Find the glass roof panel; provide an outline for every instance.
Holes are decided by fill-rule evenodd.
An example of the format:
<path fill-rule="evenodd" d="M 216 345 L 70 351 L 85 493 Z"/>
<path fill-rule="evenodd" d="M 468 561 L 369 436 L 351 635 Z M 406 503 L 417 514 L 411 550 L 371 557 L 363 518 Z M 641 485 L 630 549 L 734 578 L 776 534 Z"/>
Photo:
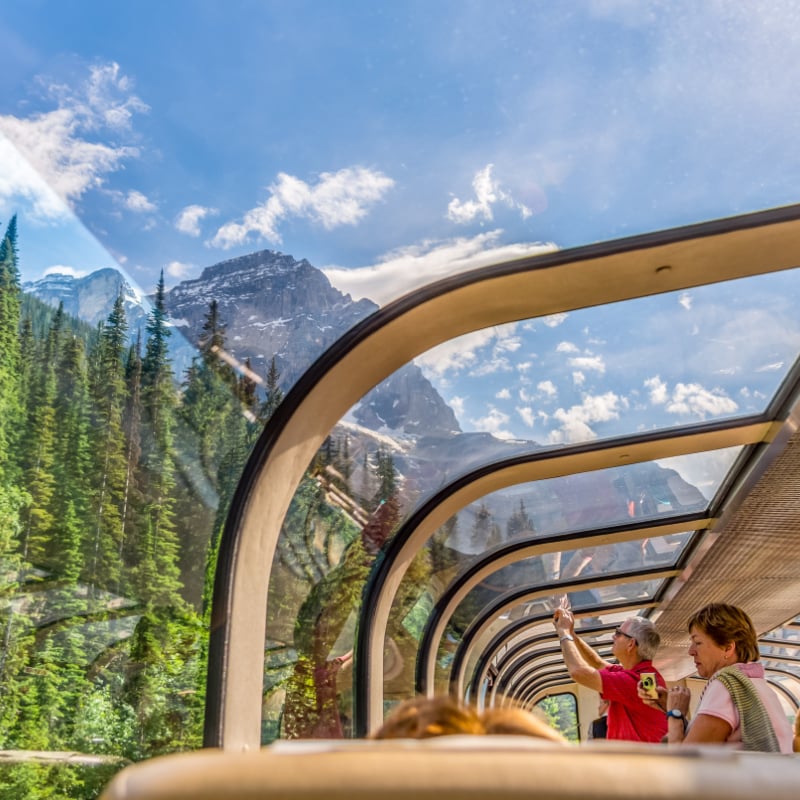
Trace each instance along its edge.
<path fill-rule="evenodd" d="M 530 319 L 457 338 L 417 358 L 416 362 L 448 402 L 456 398 L 462 430 L 487 430 L 506 440 L 532 439 L 541 444 L 569 444 L 704 421 L 763 413 L 800 351 L 800 323 L 793 312 L 800 298 L 800 270 L 785 271 L 569 312 L 553 317 Z"/>
<path fill-rule="evenodd" d="M 585 531 L 587 535 L 616 524 L 663 522 L 676 514 L 704 511 L 739 453 L 739 447 L 648 463 L 638 464 L 524 484 L 485 496 L 481 501 L 470 505 L 442 526 L 427 543 L 431 572 L 428 595 L 435 600 L 454 577 L 486 549 L 518 539 Z M 595 548 L 598 559 L 604 558 L 621 570 L 676 563 L 691 536 L 688 532 L 651 537 L 637 544 L 629 542 Z M 538 565 L 536 574 L 542 583 L 579 575 L 591 566 L 591 553 L 556 553 L 547 553 L 529 564 Z M 484 583 L 496 581 L 491 576 Z"/>
<path fill-rule="evenodd" d="M 794 661 L 785 661 L 778 658 L 763 657 L 762 659 L 765 669 L 773 668 L 782 670 L 800 678 L 800 662 Z"/>
<path fill-rule="evenodd" d="M 762 640 L 759 645 L 759 651 L 763 659 L 773 658 L 778 659 L 782 656 L 788 656 L 800 659 L 800 638 L 791 641 L 787 641 L 785 645 L 772 645 L 764 644 Z"/>

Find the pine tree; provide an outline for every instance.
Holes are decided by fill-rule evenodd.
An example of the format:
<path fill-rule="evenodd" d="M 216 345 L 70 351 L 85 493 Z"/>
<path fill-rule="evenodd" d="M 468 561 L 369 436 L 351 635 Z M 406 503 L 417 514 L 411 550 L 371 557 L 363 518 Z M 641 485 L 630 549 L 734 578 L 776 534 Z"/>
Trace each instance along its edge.
<path fill-rule="evenodd" d="M 11 446 L 14 439 L 14 430 L 19 425 L 21 409 L 20 404 L 21 385 L 19 379 L 21 363 L 20 343 L 18 333 L 20 321 L 20 288 L 17 264 L 16 231 L 16 217 L 14 215 L 0 244 L 0 484 L 10 465 Z"/>
<path fill-rule="evenodd" d="M 249 356 L 244 362 L 245 370 L 239 378 L 237 388 L 237 394 L 241 404 L 249 413 L 248 419 L 255 423 L 258 410 L 257 387 L 256 381 L 251 377 L 252 371 L 252 365 Z"/>
<path fill-rule="evenodd" d="M 273 355 L 267 375 L 266 384 L 266 397 L 261 407 L 259 416 L 264 424 L 268 421 L 277 408 L 283 400 L 283 393 L 280 387 L 280 373 L 278 369 L 275 356 Z"/>
<path fill-rule="evenodd" d="M 373 504 L 378 503 L 396 495 L 397 489 L 397 474 L 393 457 L 389 451 L 383 448 L 379 448 L 376 455 L 376 477 L 378 485 L 378 489 L 373 498 Z"/>
<path fill-rule="evenodd" d="M 30 497 L 15 485 L 18 461 L 18 442 L 23 416 L 22 392 L 25 385 L 22 380 L 21 370 L 29 368 L 27 362 L 23 362 L 18 332 L 20 321 L 20 295 L 19 274 L 17 266 L 16 215 L 9 224 L 5 235 L 0 245 L 0 552 L 4 565 L 3 574 L 0 578 L 0 593 L 5 593 L 8 584 L 13 582 L 16 571 L 12 566 L 12 554 L 17 551 L 20 531 L 20 514 L 22 506 L 30 502 Z"/>
<path fill-rule="evenodd" d="M 136 587 L 139 597 L 148 602 L 166 606 L 179 604 L 180 579 L 177 565 L 178 545 L 173 516 L 173 491 L 175 484 L 175 473 L 173 436 L 176 395 L 168 349 L 169 331 L 165 306 L 164 276 L 162 270 L 152 309 L 146 326 L 147 338 L 142 366 L 142 419 L 143 513 L 141 538 L 138 549 L 139 563 L 136 569 Z"/>
<path fill-rule="evenodd" d="M 83 561 L 81 554 L 82 532 L 90 527 L 89 513 L 90 499 L 91 446 L 89 436 L 90 420 L 89 397 L 83 341 L 75 336 L 70 336 L 65 340 L 59 365 L 55 411 L 59 423 L 55 435 L 55 458 L 53 472 L 58 490 L 55 494 L 52 510 L 54 521 L 52 537 L 48 547 L 50 558 L 57 572 L 73 584 L 77 582 Z"/>
<path fill-rule="evenodd" d="M 130 346 L 125 364 L 126 401 L 123 417 L 123 429 L 125 441 L 125 478 L 120 516 L 122 537 L 119 549 L 120 560 L 123 570 L 128 564 L 136 562 L 135 549 L 138 540 L 134 533 L 139 529 L 140 512 L 143 506 L 140 484 L 139 466 L 141 455 L 141 418 L 142 414 L 141 387 L 142 360 L 141 355 L 141 337 L 138 333 L 136 342 Z"/>
<path fill-rule="evenodd" d="M 207 310 L 200 343 L 200 356 L 195 358 L 187 371 L 179 415 L 192 432 L 191 437 L 184 437 L 184 443 L 197 442 L 197 452 L 185 452 L 189 462 L 199 459 L 207 480 L 215 485 L 217 472 L 225 445 L 227 421 L 232 414 L 241 414 L 241 404 L 236 376 L 230 366 L 219 358 L 218 353 L 225 351 L 225 328 L 219 316 L 217 301 L 212 299 Z"/>
<path fill-rule="evenodd" d="M 126 398 L 126 390 L 123 357 L 125 353 L 127 337 L 127 324 L 123 300 L 121 293 L 116 299 L 105 325 L 101 327 L 94 363 L 95 367 L 92 389 L 95 410 L 93 427 L 94 481 L 93 487 L 91 536 L 87 542 L 87 579 L 93 588 L 100 584 L 119 587 L 121 568 L 119 556 L 123 536 L 122 525 L 122 508 L 124 501 L 126 470 L 126 444 L 123 429 L 123 415 Z"/>
<path fill-rule="evenodd" d="M 30 505 L 32 497 L 17 484 L 19 459 L 19 434 L 24 416 L 22 370 L 29 366 L 22 358 L 18 333 L 20 322 L 20 292 L 16 238 L 16 217 L 13 217 L 0 244 L 0 564 L 0 597 L 7 598 L 14 593 L 22 576 L 22 567 L 19 549 L 23 508 Z M 0 747 L 7 747 L 9 732 L 16 718 L 20 696 L 11 679 L 25 656 L 25 647 L 21 637 L 27 627 L 18 617 L 16 604 L 5 600 L 0 606 Z"/>
<path fill-rule="evenodd" d="M 512 513 L 508 520 L 506 527 L 506 533 L 509 540 L 516 538 L 522 535 L 535 533 L 535 527 L 533 522 L 528 514 L 522 499 L 520 499 L 519 508 Z"/>
<path fill-rule="evenodd" d="M 491 512 L 482 501 L 476 512 L 471 535 L 472 544 L 480 551 L 484 550 L 487 546 L 491 534 L 492 522 Z"/>
<path fill-rule="evenodd" d="M 57 370 L 57 360 L 60 355 L 64 314 L 61 303 L 52 319 L 44 346 L 41 350 L 32 378 L 32 385 L 21 444 L 25 485 L 31 499 L 23 515 L 22 554 L 24 559 L 33 563 L 43 563 L 46 557 L 53 524 L 52 504 L 56 481 L 53 471 L 55 462 Z"/>

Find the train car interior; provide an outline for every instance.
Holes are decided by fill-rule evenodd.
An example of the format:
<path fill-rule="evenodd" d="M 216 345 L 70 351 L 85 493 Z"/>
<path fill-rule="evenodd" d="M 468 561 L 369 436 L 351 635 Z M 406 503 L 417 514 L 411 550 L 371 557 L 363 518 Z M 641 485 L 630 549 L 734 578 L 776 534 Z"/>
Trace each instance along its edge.
<path fill-rule="evenodd" d="M 0 798 L 19 800 L 319 800 L 471 798 L 793 800 L 800 795 L 800 117 L 797 111 L 799 4 L 792 0 L 550 3 L 510 0 L 219 2 L 5 0 L 0 15 L 0 591 Z M 646 676 L 661 694 L 625 714 L 603 702 L 604 680 L 650 646 L 631 626 L 661 637 Z M 752 644 L 741 662 L 695 620 L 710 603 L 744 611 Z M 414 704 L 457 709 L 470 723 L 428 737 L 396 723 Z M 707 712 L 729 683 L 730 720 Z"/>

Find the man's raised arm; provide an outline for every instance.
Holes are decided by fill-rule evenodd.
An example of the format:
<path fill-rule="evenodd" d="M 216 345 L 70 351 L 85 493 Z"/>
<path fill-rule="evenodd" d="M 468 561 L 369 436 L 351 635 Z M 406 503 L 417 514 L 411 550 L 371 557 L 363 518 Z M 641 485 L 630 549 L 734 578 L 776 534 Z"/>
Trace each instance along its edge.
<path fill-rule="evenodd" d="M 566 666 L 572 678 L 578 683 L 598 692 L 602 692 L 602 681 L 599 673 L 600 669 L 609 666 L 609 662 L 602 659 L 595 650 L 577 636 L 574 630 L 574 618 L 571 610 L 562 607 L 556 610 L 553 620 L 559 639 Z"/>

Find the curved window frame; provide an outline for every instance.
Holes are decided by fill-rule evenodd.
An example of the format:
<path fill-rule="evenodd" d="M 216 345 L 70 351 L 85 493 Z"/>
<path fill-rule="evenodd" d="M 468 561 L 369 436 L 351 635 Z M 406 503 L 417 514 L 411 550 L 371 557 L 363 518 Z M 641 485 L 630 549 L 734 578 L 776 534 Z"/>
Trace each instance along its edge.
<path fill-rule="evenodd" d="M 443 342 L 469 332 L 509 322 L 796 267 L 800 247 L 800 206 L 792 206 L 503 263 L 442 280 L 393 302 L 354 327 L 322 355 L 293 387 L 259 438 L 236 491 L 220 545 L 212 608 L 204 744 L 232 750 L 256 749 L 260 742 L 260 707 L 267 594 L 272 558 L 289 503 L 306 467 L 336 422 L 372 387 L 418 355 Z M 367 724 L 375 724 L 382 704 L 379 689 L 370 688 Z M 373 643 L 375 674 L 382 673 L 382 645 Z M 768 260 L 762 243 L 769 236 Z"/>

